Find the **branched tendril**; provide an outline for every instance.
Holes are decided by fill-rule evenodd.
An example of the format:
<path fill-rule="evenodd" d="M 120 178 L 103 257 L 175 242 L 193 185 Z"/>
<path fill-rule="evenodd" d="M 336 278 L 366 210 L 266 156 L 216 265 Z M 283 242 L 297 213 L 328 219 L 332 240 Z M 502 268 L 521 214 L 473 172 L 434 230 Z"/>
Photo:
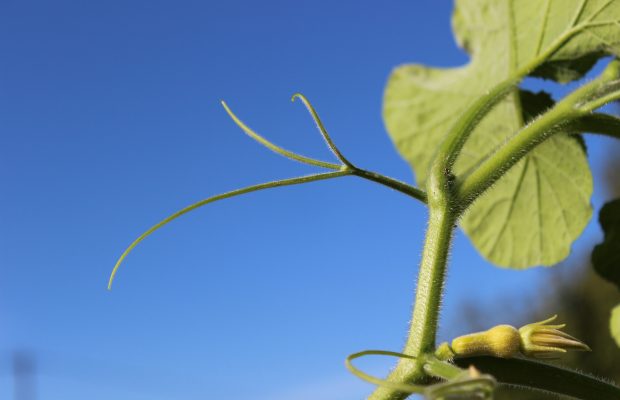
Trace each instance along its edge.
<path fill-rule="evenodd" d="M 285 157 L 299 162 L 329 169 L 336 170 L 341 169 L 341 166 L 336 164 L 326 162 L 303 156 L 287 150 L 271 142 L 251 129 L 235 115 L 225 102 L 221 100 L 221 103 L 224 108 L 233 121 L 249 136 L 272 151 Z"/>
<path fill-rule="evenodd" d="M 176 212 L 153 226 L 142 234 L 129 245 L 118 259 L 111 273 L 108 284 L 108 289 L 110 289 L 117 272 L 121 264 L 130 252 L 141 242 L 157 230 L 181 216 L 207 204 L 232 197 L 260 190 L 283 186 L 300 184 L 315 181 L 329 179 L 349 175 L 356 175 L 382 184 L 406 194 L 423 202 L 426 202 L 426 194 L 421 190 L 407 184 L 379 174 L 354 167 L 341 153 L 332 140 L 315 110 L 306 97 L 300 94 L 295 94 L 292 98 L 293 102 L 297 97 L 301 100 L 308 110 L 329 148 L 342 163 L 341 165 L 322 161 L 309 157 L 303 156 L 285 149 L 271 142 L 250 128 L 236 116 L 223 100 L 221 104 L 231 118 L 246 134 L 259 143 L 278 154 L 290 159 L 306 164 L 328 169 L 334 171 L 311 175 L 263 183 L 221 194 L 199 201 Z"/>

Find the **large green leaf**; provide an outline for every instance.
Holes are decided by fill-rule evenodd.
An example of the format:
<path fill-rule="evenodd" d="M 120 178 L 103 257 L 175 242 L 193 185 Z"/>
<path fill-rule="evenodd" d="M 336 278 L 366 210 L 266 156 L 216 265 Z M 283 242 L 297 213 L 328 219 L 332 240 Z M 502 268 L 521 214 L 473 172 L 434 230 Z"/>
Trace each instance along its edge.
<path fill-rule="evenodd" d="M 610 323 L 610 327 L 611 333 L 615 340 L 619 347 L 620 345 L 620 305 L 617 305 L 612 311 L 612 313 Z"/>
<path fill-rule="evenodd" d="M 600 224 L 604 233 L 604 241 L 595 247 L 592 254 L 592 264 L 599 275 L 613 283 L 620 289 L 620 199 L 616 199 L 604 205 L 601 210 L 599 216 Z"/>
<path fill-rule="evenodd" d="M 400 66 L 394 70 L 387 85 L 384 101 L 384 117 L 387 128 L 401 154 L 413 167 L 419 184 L 425 184 L 430 163 L 439 144 L 460 115 L 477 99 L 499 84 L 531 71 L 536 75 L 561 81 L 572 79 L 587 71 L 595 60 L 606 53 L 620 54 L 620 1 L 598 0 L 457 0 L 453 26 L 458 43 L 472 56 L 471 63 L 461 67 L 444 69 L 413 65 Z M 540 146 L 511 169 L 498 183 L 473 205 L 462 221 L 462 226 L 482 255 L 497 265 L 520 268 L 541 264 L 550 266 L 566 257 L 573 241 L 578 237 L 591 215 L 590 199 L 592 182 L 585 156 L 579 144 L 569 137 L 559 135 Z M 516 89 L 482 120 L 465 146 L 455 166 L 456 174 L 467 173 L 489 153 L 524 125 L 521 94 Z"/>
<path fill-rule="evenodd" d="M 564 258 L 569 254 L 571 243 L 581 232 L 591 216 L 590 197 L 592 190 L 592 179 L 581 138 L 566 134 L 554 136 L 536 148 L 481 197 L 466 213 L 462 220 L 462 226 L 481 253 L 495 264 L 517 268 L 540 264 L 551 265 Z M 553 104 L 551 98 L 541 93 L 534 95 L 527 92 L 519 92 L 523 103 L 523 119 L 526 123 L 536 115 Z M 498 138 L 490 131 L 483 131 L 477 135 L 485 141 L 498 144 Z"/>

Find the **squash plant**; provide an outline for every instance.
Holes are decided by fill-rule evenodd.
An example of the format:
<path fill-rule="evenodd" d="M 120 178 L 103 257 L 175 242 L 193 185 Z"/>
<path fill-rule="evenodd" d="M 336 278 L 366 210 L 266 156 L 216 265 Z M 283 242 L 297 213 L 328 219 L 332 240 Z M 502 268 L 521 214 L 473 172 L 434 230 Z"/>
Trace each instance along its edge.
<path fill-rule="evenodd" d="M 360 377 L 378 385 L 370 400 L 406 399 L 411 393 L 420 393 L 430 399 L 492 398 L 496 384 L 509 384 L 589 400 L 620 399 L 620 388 L 594 377 L 542 363 L 534 359 L 554 358 L 570 350 L 589 350 L 588 346 L 562 330 L 565 325 L 552 323 L 555 317 L 519 328 L 503 325 L 460 337 L 448 343 L 436 344 L 437 323 L 451 242 L 456 225 L 461 227 L 483 257 L 500 267 L 522 269 L 540 265 L 550 266 L 563 260 L 593 214 L 590 202 L 593 184 L 582 134 L 591 133 L 620 138 L 620 119 L 597 110 L 620 97 L 620 39 L 620 0 L 457 0 L 452 21 L 456 41 L 471 57 L 469 64 L 456 68 L 434 68 L 421 65 L 401 65 L 393 71 L 386 86 L 383 113 L 387 130 L 403 158 L 413 167 L 418 184 L 414 186 L 359 167 L 337 148 L 310 102 L 302 94 L 293 95 L 307 108 L 337 162 L 328 162 L 299 155 L 272 143 L 243 123 L 223 101 L 226 112 L 245 133 L 272 151 L 290 159 L 326 170 L 317 174 L 254 185 L 199 201 L 164 219 L 137 238 L 120 257 L 110 277 L 110 286 L 121 262 L 134 247 L 153 232 L 182 215 L 209 203 L 258 190 L 354 175 L 393 188 L 428 206 L 429 217 L 408 338 L 401 353 L 373 349 L 354 354 L 345 361 L 348 368 Z M 620 199 L 603 206 L 600 217 L 606 240 L 594 249 L 592 261 L 598 273 L 620 286 Z M 537 77 L 563 84 L 582 78 L 601 58 L 608 62 L 603 72 L 556 102 L 547 93 L 526 91 L 519 86 L 525 77 Z M 385 380 L 370 376 L 353 366 L 354 359 L 371 354 L 397 357 L 397 364 Z M 612 312 L 611 330 L 620 345 L 620 305 Z"/>

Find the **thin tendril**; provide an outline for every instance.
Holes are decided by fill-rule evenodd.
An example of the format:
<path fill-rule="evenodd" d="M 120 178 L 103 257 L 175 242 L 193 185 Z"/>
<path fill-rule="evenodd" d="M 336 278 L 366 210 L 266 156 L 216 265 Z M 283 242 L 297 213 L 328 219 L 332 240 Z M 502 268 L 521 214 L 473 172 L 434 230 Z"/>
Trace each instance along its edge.
<path fill-rule="evenodd" d="M 422 393 L 427 389 L 424 386 L 393 382 L 378 378 L 372 376 L 363 372 L 352 365 L 352 361 L 363 356 L 374 355 L 383 355 L 414 360 L 417 358 L 415 357 L 400 353 L 380 350 L 367 350 L 361 352 L 355 353 L 348 356 L 345 361 L 345 365 L 349 371 L 359 378 L 370 383 L 380 386 L 408 393 Z"/>
<path fill-rule="evenodd" d="M 316 111 L 309 101 L 302 93 L 297 93 L 292 96 L 291 101 L 295 101 L 298 97 L 302 102 L 310 114 L 314 121 L 317 127 L 332 153 L 341 161 L 346 165 L 351 168 L 355 168 L 352 163 L 347 160 L 339 150 L 329 135 Z"/>
<path fill-rule="evenodd" d="M 334 178 L 352 174 L 348 170 L 342 171 L 322 173 L 293 178 L 263 183 L 235 190 L 214 196 L 208 198 L 197 202 L 182 209 L 164 219 L 143 233 L 129 245 L 116 262 L 109 279 L 108 290 L 110 290 L 116 274 L 121 264 L 126 257 L 137 245 L 154 232 L 181 216 L 209 203 L 260 190 L 290 185 L 300 184 L 310 182 Z"/>
<path fill-rule="evenodd" d="M 249 136 L 269 149 L 283 156 L 296 161 L 329 169 L 343 171 L 351 171 L 351 174 L 358 176 L 371 181 L 377 182 L 406 194 L 423 202 L 426 203 L 427 199 L 426 193 L 422 190 L 415 187 L 380 174 L 355 167 L 351 162 L 347 160 L 337 148 L 329 135 L 325 129 L 323 124 L 318 115 L 308 100 L 300 93 L 293 95 L 292 100 L 299 98 L 304 104 L 314 120 L 322 136 L 330 149 L 344 165 L 339 165 L 318 160 L 300 155 L 289 151 L 280 147 L 269 141 L 251 129 L 236 116 L 224 101 L 221 102 L 223 107 L 236 124 Z"/>
<path fill-rule="evenodd" d="M 258 142 L 276 153 L 293 160 L 303 163 L 333 170 L 339 170 L 343 167 L 339 165 L 318 160 L 297 154 L 282 148 L 269 141 L 251 129 L 236 116 L 224 101 L 220 102 L 233 121 L 249 136 Z"/>

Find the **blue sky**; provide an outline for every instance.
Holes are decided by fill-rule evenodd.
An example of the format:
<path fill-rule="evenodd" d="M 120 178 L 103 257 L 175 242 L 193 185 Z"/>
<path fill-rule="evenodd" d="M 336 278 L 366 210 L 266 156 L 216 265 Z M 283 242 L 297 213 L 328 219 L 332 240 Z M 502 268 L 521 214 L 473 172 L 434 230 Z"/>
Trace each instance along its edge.
<path fill-rule="evenodd" d="M 218 103 L 222 98 L 254 129 L 287 148 L 327 160 L 331 157 L 303 107 L 288 100 L 298 90 L 311 99 L 343 153 L 357 165 L 412 182 L 411 170 L 398 156 L 383 127 L 380 111 L 383 88 L 390 70 L 398 64 L 415 61 L 438 66 L 462 65 L 468 58 L 454 43 L 449 25 L 452 1 L 324 1 L 302 2 L 278 1 L 30 1 L 4 0 L 0 6 L 0 199 L 0 398 L 12 398 L 11 356 L 16 350 L 27 351 L 36 359 L 38 399 L 190 400 L 223 397 L 262 399 L 360 399 L 371 387 L 347 374 L 342 361 L 347 354 L 366 348 L 400 349 L 405 336 L 425 226 L 425 208 L 400 194 L 353 178 L 261 192 L 208 206 L 173 223 L 144 242 L 125 261 L 112 292 L 104 290 L 115 259 L 137 235 L 173 211 L 207 196 L 252 184 L 310 173 L 315 170 L 278 157 L 246 137 L 230 120 Z M 497 297 L 531 299 L 551 270 L 539 268 L 518 272 L 494 268 L 480 258 L 460 232 L 455 243 L 445 299 L 441 338 L 454 335 L 461 305 L 476 299 L 487 305 Z M 609 141 L 588 138 L 594 171 L 600 170 Z M 601 235 L 593 222 L 578 246 L 586 247 Z M 606 196 L 599 186 L 592 201 L 597 209 Z"/>

